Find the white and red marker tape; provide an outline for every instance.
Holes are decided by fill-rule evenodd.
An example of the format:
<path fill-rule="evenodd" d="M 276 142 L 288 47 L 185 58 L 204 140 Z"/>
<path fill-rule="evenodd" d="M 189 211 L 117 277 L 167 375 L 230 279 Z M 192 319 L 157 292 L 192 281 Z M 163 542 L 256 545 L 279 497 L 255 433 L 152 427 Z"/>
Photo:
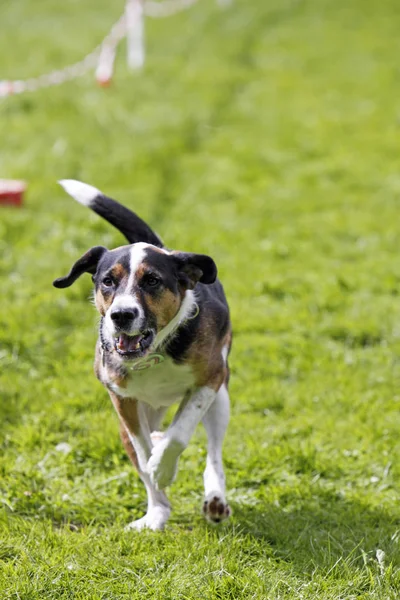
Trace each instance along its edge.
<path fill-rule="evenodd" d="M 128 66 L 132 69 L 137 69 L 143 66 L 145 58 L 144 35 L 144 17 L 159 18 L 167 17 L 189 8 L 200 0 L 165 0 L 161 2 L 153 0 L 126 0 L 125 12 L 112 28 L 101 44 L 90 53 L 82 60 L 66 67 L 37 77 L 23 80 L 0 80 L 0 98 L 61 84 L 84 75 L 96 67 L 96 80 L 100 85 L 105 86 L 109 85 L 112 78 L 117 47 L 122 39 L 127 38 L 127 56 Z M 228 6 L 233 0 L 216 0 L 221 7 Z"/>
<path fill-rule="evenodd" d="M 24 181 L 4 179 L 0 179 L 0 205 L 4 204 L 11 205 L 20 206 L 22 205 L 23 197 L 26 188 L 26 184 Z"/>

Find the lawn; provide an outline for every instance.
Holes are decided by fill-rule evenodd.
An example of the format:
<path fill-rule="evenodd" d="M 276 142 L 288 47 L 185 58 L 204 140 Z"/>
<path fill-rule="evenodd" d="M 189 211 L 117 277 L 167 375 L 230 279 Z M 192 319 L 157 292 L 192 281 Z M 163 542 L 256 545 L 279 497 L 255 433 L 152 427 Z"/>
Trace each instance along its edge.
<path fill-rule="evenodd" d="M 26 178 L 29 187 L 23 209 L 0 207 L 0 391 L 1 395 L 0 520 L 0 597 L 13 600 L 226 599 L 309 600 L 396 599 L 400 598 L 400 218 L 400 36 L 400 4 L 395 0 L 234 0 L 232 6 L 221 10 L 213 0 L 201 0 L 188 11 L 164 20 L 147 19 L 147 63 L 141 74 L 128 72 L 121 47 L 114 84 L 108 89 L 97 88 L 91 75 L 61 86 L 0 100 L 0 177 Z M 153 226 L 170 247 L 213 255 L 231 306 L 234 335 L 231 384 L 232 416 L 224 451 L 232 519 L 218 528 L 205 524 L 200 513 L 206 437 L 201 426 L 181 459 L 179 475 L 169 491 L 174 510 L 165 532 L 126 533 L 123 526 L 145 512 L 145 490 L 123 451 L 112 406 L 92 370 L 98 316 L 90 303 L 91 283 L 88 275 L 66 291 L 52 288 L 52 280 L 66 273 L 76 258 L 93 245 L 119 246 L 124 241 L 119 233 L 69 198 L 55 182 L 63 177 L 87 181 L 134 209 Z M 0 4 L 0 78 L 23 79 L 77 61 L 99 43 L 123 9 L 123 1 L 6 1 Z"/>

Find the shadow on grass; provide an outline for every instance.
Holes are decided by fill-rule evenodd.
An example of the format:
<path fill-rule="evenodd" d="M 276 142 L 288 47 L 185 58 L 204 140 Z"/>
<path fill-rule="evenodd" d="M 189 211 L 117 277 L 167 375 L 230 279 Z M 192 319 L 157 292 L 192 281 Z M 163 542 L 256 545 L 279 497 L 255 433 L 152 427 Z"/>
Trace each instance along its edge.
<path fill-rule="evenodd" d="M 235 519 L 241 532 L 258 540 L 263 539 L 269 546 L 274 557 L 289 563 L 296 572 L 312 574 L 316 568 L 327 570 L 341 564 L 362 566 L 365 561 L 375 560 L 377 548 L 385 551 L 388 562 L 399 568 L 400 562 L 399 534 L 400 530 L 400 513 L 383 509 L 373 509 L 353 499 L 348 500 L 332 493 L 316 489 L 310 498 L 302 498 L 295 492 L 286 494 L 280 505 L 262 504 L 261 502 L 255 506 L 234 506 Z"/>

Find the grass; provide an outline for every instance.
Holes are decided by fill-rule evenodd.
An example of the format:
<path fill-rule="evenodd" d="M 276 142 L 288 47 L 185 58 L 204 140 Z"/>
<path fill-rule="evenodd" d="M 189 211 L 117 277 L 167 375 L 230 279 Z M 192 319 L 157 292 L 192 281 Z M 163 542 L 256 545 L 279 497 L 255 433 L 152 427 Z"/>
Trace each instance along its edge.
<path fill-rule="evenodd" d="M 399 126 L 399 4 L 394 0 L 302 0 L 235 0 L 232 7 L 221 12 L 212 0 L 203 0 L 182 15 L 147 22 L 147 64 L 142 74 L 130 74 L 120 53 L 113 87 L 99 90 L 88 77 L 57 87 L 0 101 L 0 174 L 29 181 L 24 209 L 0 208 L 0 272 L 2 288 L 0 319 L 1 458 L 0 463 L 0 597 L 14 600 L 212 599 L 398 599 L 400 594 L 400 395 Z M 115 415 L 105 392 L 91 371 L 97 318 L 89 303 L 90 277 L 63 292 L 51 286 L 90 245 L 121 245 L 122 236 L 68 198 L 54 182 L 64 177 L 81 179 L 98 187 L 137 210 L 161 234 L 170 247 L 212 254 L 217 263 L 230 303 L 234 328 L 231 389 L 232 417 L 224 451 L 233 519 L 218 529 L 206 525 L 199 513 L 205 453 L 201 427 L 182 458 L 178 478 L 170 490 L 173 514 L 165 533 L 123 533 L 124 524 L 145 512 L 145 492 L 122 449 Z M 122 9 L 123 2 L 7 1 L 0 6 L 2 77 L 25 78 L 78 60 L 101 40 Z"/>

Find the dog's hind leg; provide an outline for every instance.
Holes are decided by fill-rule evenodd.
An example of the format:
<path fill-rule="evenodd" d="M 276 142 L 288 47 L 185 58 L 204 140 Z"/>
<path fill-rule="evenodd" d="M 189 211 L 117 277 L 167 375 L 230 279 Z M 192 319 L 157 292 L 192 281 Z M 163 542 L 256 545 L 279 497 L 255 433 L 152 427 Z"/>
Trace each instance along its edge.
<path fill-rule="evenodd" d="M 148 501 L 147 512 L 145 516 L 137 520 L 130 523 L 126 528 L 128 530 L 135 530 L 139 531 L 146 528 L 154 530 L 162 530 L 170 514 L 170 505 L 165 493 L 157 490 L 151 482 L 149 476 L 141 470 L 136 453 L 126 428 L 122 423 L 120 431 L 122 441 L 126 451 L 131 461 L 136 468 L 140 477 L 146 488 Z"/>
<path fill-rule="evenodd" d="M 222 447 L 224 435 L 229 421 L 230 411 L 230 406 L 228 390 L 224 383 L 219 390 L 214 401 L 203 418 L 202 421 L 207 433 L 208 443 L 208 448 L 206 468 L 204 472 L 204 477 L 205 497 L 203 507 L 203 512 L 206 518 L 214 523 L 218 523 L 227 518 L 231 514 L 231 510 L 225 499 L 225 478 L 222 461 Z"/>

